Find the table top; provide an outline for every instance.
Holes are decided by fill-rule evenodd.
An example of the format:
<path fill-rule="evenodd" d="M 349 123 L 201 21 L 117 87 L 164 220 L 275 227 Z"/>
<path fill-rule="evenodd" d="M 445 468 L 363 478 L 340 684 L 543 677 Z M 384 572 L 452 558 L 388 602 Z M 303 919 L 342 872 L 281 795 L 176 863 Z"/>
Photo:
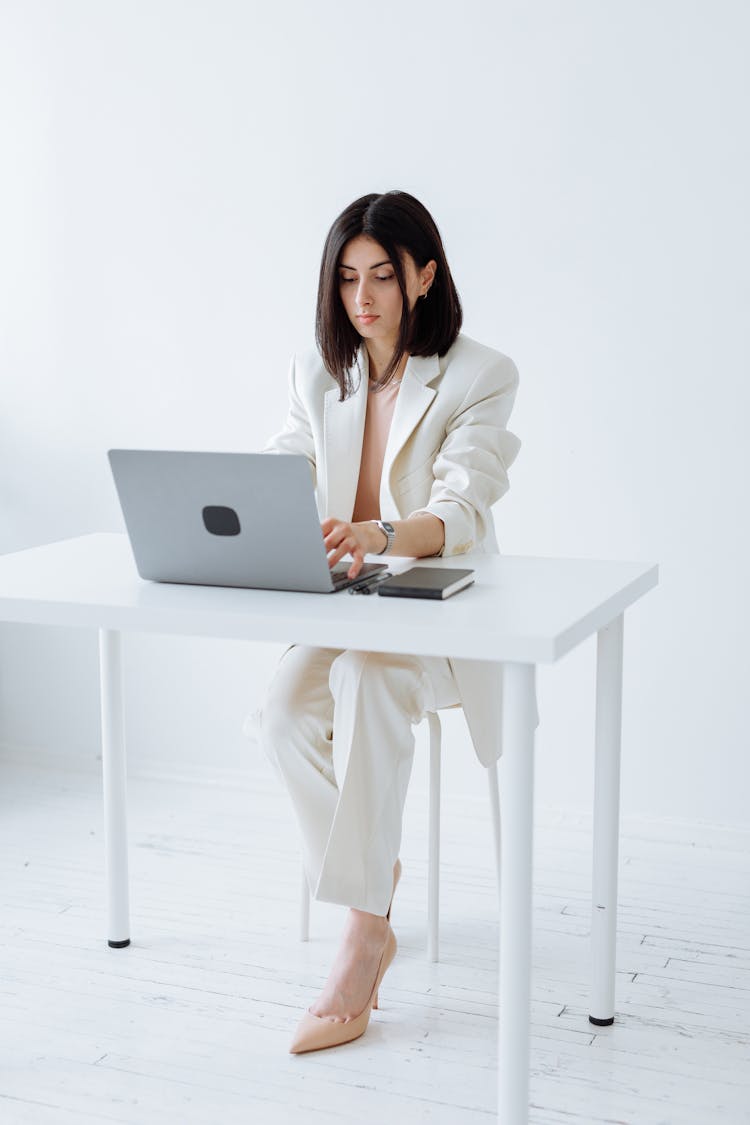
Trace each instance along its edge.
<path fill-rule="evenodd" d="M 476 583 L 446 601 L 273 591 L 155 583 L 139 578 L 126 535 L 98 533 L 0 556 L 0 620 L 18 622 L 195 635 L 523 663 L 552 663 L 619 615 L 658 583 L 658 567 L 650 563 L 509 556 L 467 555 L 459 558 L 419 560 L 419 565 L 475 568 Z M 413 560 L 393 560 L 392 571 L 413 565 Z"/>

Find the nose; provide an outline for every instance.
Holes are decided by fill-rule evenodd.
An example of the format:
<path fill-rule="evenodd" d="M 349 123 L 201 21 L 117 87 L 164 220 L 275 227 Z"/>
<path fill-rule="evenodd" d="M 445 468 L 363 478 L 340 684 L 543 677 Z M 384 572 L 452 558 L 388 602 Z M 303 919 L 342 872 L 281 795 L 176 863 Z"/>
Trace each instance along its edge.
<path fill-rule="evenodd" d="M 363 278 L 359 283 L 356 294 L 356 303 L 360 311 L 370 306 L 372 302 L 372 299 L 369 287 L 366 279 Z"/>

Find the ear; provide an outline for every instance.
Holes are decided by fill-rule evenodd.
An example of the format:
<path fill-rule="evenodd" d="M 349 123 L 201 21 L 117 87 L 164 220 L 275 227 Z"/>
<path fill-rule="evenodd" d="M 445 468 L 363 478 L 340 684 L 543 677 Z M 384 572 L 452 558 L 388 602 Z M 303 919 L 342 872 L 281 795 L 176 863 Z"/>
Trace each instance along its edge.
<path fill-rule="evenodd" d="M 420 281 L 423 291 L 423 295 L 426 295 L 434 280 L 437 270 L 437 263 L 433 260 L 429 260 L 420 272 Z"/>

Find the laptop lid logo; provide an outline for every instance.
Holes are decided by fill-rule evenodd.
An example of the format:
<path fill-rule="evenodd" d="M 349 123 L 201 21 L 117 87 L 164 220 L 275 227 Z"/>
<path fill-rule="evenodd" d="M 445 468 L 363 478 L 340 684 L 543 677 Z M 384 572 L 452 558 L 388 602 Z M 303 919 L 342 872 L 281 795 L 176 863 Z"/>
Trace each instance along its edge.
<path fill-rule="evenodd" d="M 203 522 L 206 529 L 210 534 L 221 536 L 234 536 L 240 534 L 241 528 L 238 516 L 234 509 L 224 506 L 205 506 L 202 511 Z"/>

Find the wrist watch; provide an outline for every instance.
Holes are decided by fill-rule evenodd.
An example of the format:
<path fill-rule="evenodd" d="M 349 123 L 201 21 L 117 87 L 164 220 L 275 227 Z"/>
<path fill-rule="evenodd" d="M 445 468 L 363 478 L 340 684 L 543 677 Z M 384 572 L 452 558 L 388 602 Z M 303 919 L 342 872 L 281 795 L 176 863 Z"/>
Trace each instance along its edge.
<path fill-rule="evenodd" d="M 395 538 L 395 530 L 392 524 L 384 521 L 376 520 L 375 523 L 382 532 L 386 535 L 387 539 L 385 547 L 377 554 L 384 555 L 389 554 L 392 549 Z"/>

